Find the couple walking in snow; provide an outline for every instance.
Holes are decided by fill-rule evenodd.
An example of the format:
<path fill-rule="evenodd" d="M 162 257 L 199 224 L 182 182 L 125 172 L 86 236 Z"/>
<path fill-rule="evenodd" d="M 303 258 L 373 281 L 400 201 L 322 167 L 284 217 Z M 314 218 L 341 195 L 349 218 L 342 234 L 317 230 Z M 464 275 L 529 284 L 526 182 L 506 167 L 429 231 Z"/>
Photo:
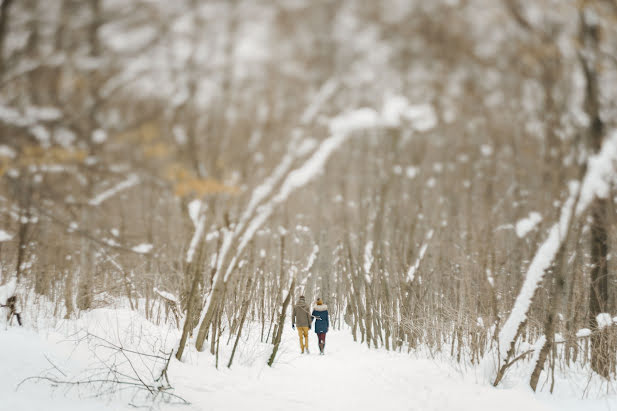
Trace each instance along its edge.
<path fill-rule="evenodd" d="M 320 355 L 324 355 L 325 342 L 326 334 L 329 328 L 329 320 L 327 306 L 319 297 L 311 314 L 309 305 L 307 304 L 304 296 L 300 296 L 299 301 L 293 308 L 292 321 L 292 328 L 297 327 L 300 343 L 302 353 L 309 353 L 308 346 L 308 335 L 313 319 L 315 319 L 315 332 L 318 337 Z"/>

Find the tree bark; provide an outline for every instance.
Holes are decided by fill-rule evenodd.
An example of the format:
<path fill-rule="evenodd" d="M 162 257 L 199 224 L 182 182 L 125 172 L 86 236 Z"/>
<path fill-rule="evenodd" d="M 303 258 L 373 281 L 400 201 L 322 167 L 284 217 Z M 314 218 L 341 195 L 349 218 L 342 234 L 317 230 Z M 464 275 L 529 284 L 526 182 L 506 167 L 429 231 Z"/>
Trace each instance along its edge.
<path fill-rule="evenodd" d="M 585 15 L 585 6 L 579 10 L 580 30 L 580 41 L 585 52 L 578 53 L 586 82 L 584 108 L 589 118 L 590 122 L 587 132 L 589 145 L 593 153 L 598 153 L 602 146 L 605 128 L 600 113 L 599 87 L 598 83 L 597 60 L 599 55 L 600 27 L 596 22 L 590 22 Z M 608 298 L 608 269 L 607 265 L 608 247 L 608 236 L 606 227 L 608 206 L 607 200 L 596 197 L 590 207 L 592 220 L 591 225 L 591 259 L 589 311 L 589 325 L 592 331 L 596 331 L 598 327 L 596 316 L 607 310 Z M 590 339 L 591 351 L 591 366 L 593 370 L 604 377 L 609 378 L 612 359 L 607 341 L 606 329 L 594 334 Z"/>
<path fill-rule="evenodd" d="M 6 38 L 8 31 L 8 23 L 10 7 L 14 0 L 3 0 L 0 6 L 0 75 L 6 71 L 4 52 L 5 46 L 4 48 Z"/>
<path fill-rule="evenodd" d="M 279 316 L 278 326 L 276 332 L 275 336 L 273 340 L 274 345 L 272 353 L 268 361 L 268 366 L 271 367 L 275 359 L 280 343 L 284 326 L 286 315 L 287 309 L 291 300 L 291 296 L 293 291 L 295 287 L 295 278 L 291 283 L 287 296 L 283 302 L 281 312 Z"/>

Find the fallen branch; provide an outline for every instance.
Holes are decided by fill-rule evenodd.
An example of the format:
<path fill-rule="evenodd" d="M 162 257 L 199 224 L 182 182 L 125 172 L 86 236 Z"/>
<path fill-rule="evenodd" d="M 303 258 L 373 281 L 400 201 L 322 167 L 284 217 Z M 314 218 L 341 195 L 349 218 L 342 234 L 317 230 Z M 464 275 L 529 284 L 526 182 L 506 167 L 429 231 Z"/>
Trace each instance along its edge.
<path fill-rule="evenodd" d="M 172 392 L 173 388 L 169 382 L 168 371 L 173 352 L 162 352 L 162 355 L 141 352 L 123 347 L 120 343 L 115 343 L 86 331 L 82 336 L 71 340 L 78 344 L 85 342 L 92 352 L 92 356 L 100 363 L 100 367 L 88 367 L 88 373 L 84 378 L 76 377 L 71 378 L 46 356 L 45 357 L 56 372 L 62 375 L 62 377 L 53 374 L 27 377 L 16 386 L 17 391 L 25 382 L 44 380 L 56 385 L 75 386 L 85 386 L 98 385 L 98 394 L 119 392 L 128 389 L 133 389 L 139 392 L 146 392 L 148 397 L 154 400 L 159 396 L 164 399 L 175 399 L 184 404 L 190 404 L 184 398 Z M 156 379 L 154 370 L 160 366 L 160 362 L 164 363 Z M 104 355 L 101 354 L 100 349 L 104 349 Z M 108 351 L 112 352 L 108 356 Z"/>

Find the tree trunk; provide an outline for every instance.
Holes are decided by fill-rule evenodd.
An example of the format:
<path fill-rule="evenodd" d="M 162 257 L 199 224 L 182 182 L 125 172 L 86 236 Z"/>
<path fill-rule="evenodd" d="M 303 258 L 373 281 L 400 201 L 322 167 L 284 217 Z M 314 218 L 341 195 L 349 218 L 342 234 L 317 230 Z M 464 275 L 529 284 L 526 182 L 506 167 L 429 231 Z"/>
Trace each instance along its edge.
<path fill-rule="evenodd" d="M 291 281 L 291 285 L 288 291 L 288 294 L 282 304 L 282 309 L 280 314 L 277 328 L 276 333 L 273 340 L 274 345 L 272 353 L 268 361 L 268 366 L 271 367 L 274 361 L 279 347 L 283 332 L 287 309 L 291 300 L 291 296 L 295 286 L 295 279 Z"/>
<path fill-rule="evenodd" d="M 232 364 L 235 353 L 241 336 L 241 334 L 245 321 L 247 315 L 250 302 L 251 294 L 252 296 L 251 289 L 252 279 L 253 278 L 249 277 L 246 287 L 248 291 L 245 299 L 242 306 L 240 316 L 240 321 L 237 334 L 227 367 L 230 368 Z"/>
<path fill-rule="evenodd" d="M 0 76 L 6 71 L 5 58 L 4 54 L 5 46 L 4 48 L 6 38 L 8 31 L 9 12 L 13 0 L 4 0 L 0 6 Z"/>
<path fill-rule="evenodd" d="M 538 358 L 530 379 L 530 385 L 532 390 L 536 391 L 538 382 L 546 360 L 553 347 L 556 328 L 556 324 L 559 308 L 561 304 L 565 286 L 565 278 L 563 274 L 563 255 L 565 251 L 565 246 L 562 247 L 556 260 L 557 262 L 553 268 L 551 279 L 551 293 L 549 301 L 549 311 L 544 326 L 544 331 L 546 339 L 544 344 L 540 351 Z"/>
<path fill-rule="evenodd" d="M 198 264 L 190 264 L 186 269 L 193 272 L 193 277 L 191 287 L 188 298 L 187 305 L 186 317 L 184 322 L 182 334 L 176 354 L 176 359 L 181 360 L 186 342 L 191 331 L 194 327 L 193 318 L 197 309 L 197 305 L 200 301 L 200 299 L 196 298 L 202 276 L 201 268 L 203 259 L 202 258 L 203 251 L 201 249 L 197 258 Z"/>
<path fill-rule="evenodd" d="M 590 274 L 589 325 L 592 331 L 596 331 L 590 340 L 591 346 L 591 366 L 593 370 L 607 379 L 610 373 L 612 358 L 606 339 L 607 339 L 606 330 L 599 331 L 596 316 L 607 310 L 608 298 L 608 269 L 607 265 L 608 247 L 608 237 L 606 228 L 608 204 L 607 200 L 596 197 L 590 208 L 592 217 L 591 230 L 591 260 L 592 268 Z M 598 153 L 602 146 L 605 128 L 600 113 L 600 101 L 597 66 L 599 57 L 600 27 L 596 21 L 587 18 L 585 5 L 579 11 L 580 33 L 580 40 L 584 51 L 579 54 L 581 64 L 586 82 L 584 108 L 590 120 L 590 124 L 587 131 L 588 137 L 588 143 L 593 153 Z"/>
<path fill-rule="evenodd" d="M 598 330 L 597 315 L 607 311 L 608 295 L 608 274 L 607 259 L 608 251 L 606 223 L 607 219 L 607 199 L 596 199 L 592 207 L 591 244 L 591 260 L 592 264 L 591 273 L 589 309 L 590 317 L 590 327 L 594 334 L 590 337 L 591 349 L 591 366 L 593 370 L 605 378 L 609 378 L 614 355 L 609 348 L 608 339 L 608 328 Z"/>

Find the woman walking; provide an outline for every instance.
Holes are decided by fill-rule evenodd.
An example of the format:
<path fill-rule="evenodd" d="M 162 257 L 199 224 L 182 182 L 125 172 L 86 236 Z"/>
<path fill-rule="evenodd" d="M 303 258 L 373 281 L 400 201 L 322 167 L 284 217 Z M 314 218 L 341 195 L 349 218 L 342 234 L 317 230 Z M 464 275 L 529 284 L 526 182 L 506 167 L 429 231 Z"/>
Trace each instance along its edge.
<path fill-rule="evenodd" d="M 319 343 L 320 355 L 324 355 L 325 342 L 326 334 L 329 328 L 329 318 L 328 314 L 327 305 L 323 303 L 322 299 L 318 298 L 312 314 L 315 320 L 315 333 L 317 334 Z"/>

